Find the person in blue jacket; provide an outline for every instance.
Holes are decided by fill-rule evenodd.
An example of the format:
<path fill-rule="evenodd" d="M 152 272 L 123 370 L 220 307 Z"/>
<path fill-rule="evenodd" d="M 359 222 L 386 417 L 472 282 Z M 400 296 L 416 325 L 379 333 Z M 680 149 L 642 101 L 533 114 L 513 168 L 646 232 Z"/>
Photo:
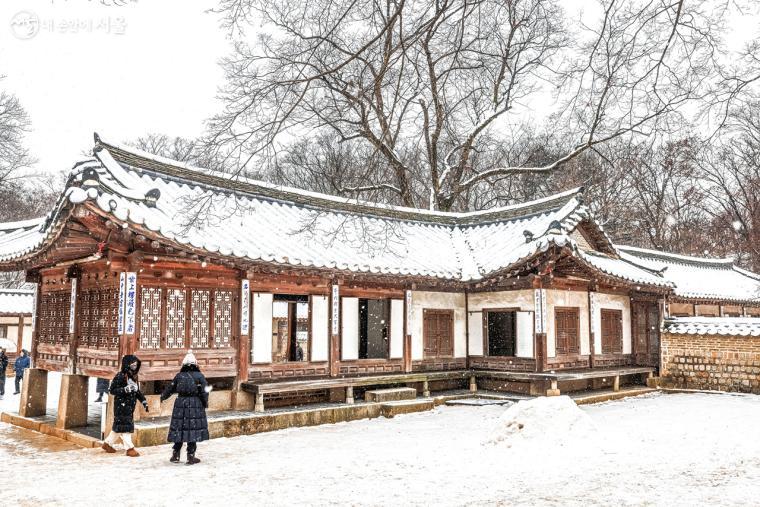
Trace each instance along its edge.
<path fill-rule="evenodd" d="M 25 349 L 22 349 L 20 357 L 16 358 L 14 366 L 15 374 L 15 390 L 14 394 L 16 395 L 20 393 L 20 385 L 24 375 L 24 370 L 31 366 L 31 362 L 28 353 Z"/>

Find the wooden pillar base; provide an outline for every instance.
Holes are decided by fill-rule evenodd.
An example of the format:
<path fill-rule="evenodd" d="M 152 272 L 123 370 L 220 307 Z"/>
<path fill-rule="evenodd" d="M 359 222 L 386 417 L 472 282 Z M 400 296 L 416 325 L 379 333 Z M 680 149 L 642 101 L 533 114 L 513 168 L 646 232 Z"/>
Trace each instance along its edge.
<path fill-rule="evenodd" d="M 88 406 L 88 385 L 89 377 L 83 375 L 71 374 L 62 374 L 57 416 L 56 427 L 60 429 L 66 429 L 85 426 L 87 425 Z"/>
<path fill-rule="evenodd" d="M 254 412 L 264 412 L 265 408 L 264 403 L 264 395 L 262 394 L 257 394 L 256 397 L 254 407 Z"/>
<path fill-rule="evenodd" d="M 46 413 L 47 397 L 47 385 L 48 371 L 37 368 L 30 368 L 25 370 L 22 385 L 22 389 L 19 404 L 19 414 L 23 417 L 29 417 L 44 416 Z"/>
<path fill-rule="evenodd" d="M 353 388 L 352 386 L 348 386 L 347 388 L 346 386 L 346 400 L 345 400 L 347 404 L 353 404 L 354 402 L 354 395 Z"/>

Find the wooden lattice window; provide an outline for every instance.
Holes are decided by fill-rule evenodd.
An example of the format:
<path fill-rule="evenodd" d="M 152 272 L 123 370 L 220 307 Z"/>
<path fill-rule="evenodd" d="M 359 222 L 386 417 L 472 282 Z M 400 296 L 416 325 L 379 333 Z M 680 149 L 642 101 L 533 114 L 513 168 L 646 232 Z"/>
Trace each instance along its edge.
<path fill-rule="evenodd" d="M 97 330 L 95 329 L 96 321 L 93 314 L 93 296 L 96 291 L 86 290 L 81 290 L 78 297 L 79 325 L 79 343 L 83 346 L 93 346 L 91 342 L 94 338 L 96 341 L 96 334 Z"/>
<path fill-rule="evenodd" d="M 601 331 L 602 353 L 622 353 L 622 310 L 601 309 Z"/>
<path fill-rule="evenodd" d="M 98 346 L 102 348 L 118 348 L 119 339 L 118 330 L 118 310 L 119 294 L 116 288 L 101 290 L 99 319 L 101 330 L 98 336 Z"/>
<path fill-rule="evenodd" d="M 191 343 L 193 348 L 206 348 L 209 346 L 210 324 L 210 290 L 203 290 L 193 289 L 191 293 Z"/>
<path fill-rule="evenodd" d="M 39 324 L 38 341 L 41 343 L 54 344 L 68 344 L 70 339 L 69 332 L 70 290 L 43 292 L 39 306 Z"/>
<path fill-rule="evenodd" d="M 222 290 L 216 290 L 214 298 L 214 345 L 217 347 L 228 347 L 231 345 L 232 331 L 233 302 L 233 295 L 232 291 Z"/>
<path fill-rule="evenodd" d="M 186 308 L 186 294 L 184 289 L 169 289 L 167 293 L 167 298 L 166 305 L 167 309 L 166 318 L 166 348 L 181 348 L 185 347 L 185 330 Z"/>
<path fill-rule="evenodd" d="M 579 312 L 578 308 L 555 308 L 556 350 L 556 355 L 567 355 L 579 353 Z"/>
<path fill-rule="evenodd" d="M 140 320 L 140 348 L 147 349 L 158 349 L 161 344 L 161 319 L 162 297 L 162 289 L 158 287 L 141 287 Z"/>

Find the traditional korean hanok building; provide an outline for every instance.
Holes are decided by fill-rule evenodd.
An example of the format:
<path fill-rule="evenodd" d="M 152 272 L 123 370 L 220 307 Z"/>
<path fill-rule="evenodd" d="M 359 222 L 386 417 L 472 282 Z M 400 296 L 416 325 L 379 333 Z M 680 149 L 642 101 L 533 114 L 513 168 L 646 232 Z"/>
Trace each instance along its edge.
<path fill-rule="evenodd" d="M 36 375 L 55 370 L 80 376 L 112 377 L 123 354 L 136 353 L 142 360 L 141 381 L 150 393 L 175 374 L 186 351 L 192 348 L 206 376 L 215 384 L 220 408 L 256 408 L 308 399 L 352 401 L 370 386 L 410 385 L 426 396 L 433 390 L 468 385 L 538 394 L 618 383 L 621 377 L 651 375 L 659 365 L 661 312 L 675 285 L 657 266 L 651 267 L 617 248 L 594 220 L 578 189 L 518 205 L 470 213 L 449 213 L 374 204 L 278 186 L 191 167 L 103 141 L 96 136 L 92 159 L 75 164 L 65 189 L 50 214 L 38 221 L 0 226 L 0 269 L 26 271 L 28 280 L 37 284 L 37 309 L 32 352 Z M 27 404 L 27 412 L 45 411 Z"/>
<path fill-rule="evenodd" d="M 5 348 L 10 361 L 6 374 L 13 375 L 12 365 L 22 349 L 31 350 L 32 340 L 32 316 L 34 301 L 34 289 L 8 289 L 0 288 L 0 347 Z"/>
<path fill-rule="evenodd" d="M 673 294 L 667 297 L 661 340 L 660 385 L 682 388 L 760 393 L 760 276 L 736 266 L 732 259 L 707 259 L 629 247 L 618 247 L 622 257 L 645 268 L 658 271 L 675 286 Z"/>

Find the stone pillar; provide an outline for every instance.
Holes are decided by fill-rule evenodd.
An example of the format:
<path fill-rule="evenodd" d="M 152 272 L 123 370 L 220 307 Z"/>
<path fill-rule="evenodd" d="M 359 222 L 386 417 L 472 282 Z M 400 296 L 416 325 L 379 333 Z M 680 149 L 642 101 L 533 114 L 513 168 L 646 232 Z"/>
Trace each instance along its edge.
<path fill-rule="evenodd" d="M 354 395 L 353 386 L 350 386 L 346 387 L 346 403 L 349 404 L 353 404 L 354 402 Z"/>
<path fill-rule="evenodd" d="M 550 387 L 546 392 L 546 396 L 558 396 L 560 395 L 560 391 L 558 387 L 558 381 L 555 379 L 551 379 L 550 382 Z"/>
<path fill-rule="evenodd" d="M 469 377 L 469 391 L 472 392 L 477 392 L 477 383 L 476 378 L 474 375 Z"/>
<path fill-rule="evenodd" d="M 47 385 L 48 371 L 37 368 L 29 368 L 24 373 L 19 409 L 19 414 L 23 417 L 29 417 L 42 416 L 46 414 L 47 392 Z"/>
<path fill-rule="evenodd" d="M 71 374 L 62 374 L 56 427 L 62 429 L 66 429 L 83 426 L 87 426 L 88 404 L 88 383 L 89 377 L 83 375 Z"/>
<path fill-rule="evenodd" d="M 422 387 L 423 391 L 422 393 L 423 397 L 430 397 L 429 381 L 428 380 L 424 380 L 423 382 L 423 386 Z"/>
<path fill-rule="evenodd" d="M 613 379 L 613 391 L 617 391 L 616 392 L 620 390 L 620 378 L 619 376 L 615 376 Z"/>

